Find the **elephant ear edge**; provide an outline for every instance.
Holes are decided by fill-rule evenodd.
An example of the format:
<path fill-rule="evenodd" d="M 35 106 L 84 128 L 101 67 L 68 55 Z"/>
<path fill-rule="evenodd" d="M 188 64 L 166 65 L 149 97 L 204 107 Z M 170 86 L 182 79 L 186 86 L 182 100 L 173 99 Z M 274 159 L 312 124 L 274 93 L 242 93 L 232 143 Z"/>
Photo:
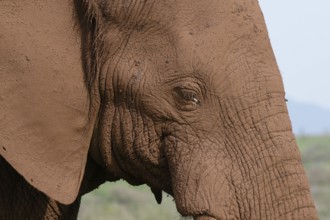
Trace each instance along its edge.
<path fill-rule="evenodd" d="M 9 0 L 6 4 L 0 6 L 0 25 L 2 32 L 0 46 L 0 155 L 6 159 L 16 171 L 24 177 L 30 184 L 50 197 L 64 204 L 71 204 L 77 197 L 84 174 L 90 141 L 97 112 L 90 112 L 90 101 L 84 79 L 81 58 L 80 38 L 73 27 L 74 23 L 72 16 L 72 4 L 67 2 L 48 1 L 37 3 L 26 1 L 16 5 Z M 18 6 L 21 10 L 12 10 Z"/>

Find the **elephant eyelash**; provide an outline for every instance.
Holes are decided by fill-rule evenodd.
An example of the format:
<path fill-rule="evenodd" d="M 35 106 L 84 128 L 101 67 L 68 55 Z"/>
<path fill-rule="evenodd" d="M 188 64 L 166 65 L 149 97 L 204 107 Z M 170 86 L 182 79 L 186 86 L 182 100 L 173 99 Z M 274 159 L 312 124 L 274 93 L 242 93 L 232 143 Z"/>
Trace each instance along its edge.
<path fill-rule="evenodd" d="M 178 87 L 174 88 L 174 94 L 176 101 L 177 104 L 180 110 L 188 111 L 192 111 L 196 109 L 201 105 L 201 101 L 199 97 L 197 92 L 191 89 L 190 89 Z"/>
<path fill-rule="evenodd" d="M 194 91 L 186 89 L 181 89 L 180 91 L 179 89 L 180 96 L 187 101 L 190 101 L 194 103 L 198 104 L 201 102 L 198 100 L 197 93 L 194 92 Z"/>

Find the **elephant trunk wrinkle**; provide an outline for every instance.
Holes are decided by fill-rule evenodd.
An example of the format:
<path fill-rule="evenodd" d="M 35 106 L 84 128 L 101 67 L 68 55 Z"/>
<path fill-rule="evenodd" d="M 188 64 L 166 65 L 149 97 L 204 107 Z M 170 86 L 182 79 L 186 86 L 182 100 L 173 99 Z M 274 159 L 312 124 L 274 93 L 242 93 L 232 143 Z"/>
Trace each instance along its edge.
<path fill-rule="evenodd" d="M 169 165 L 171 171 L 173 195 L 176 203 L 177 208 L 182 215 L 187 216 L 213 216 L 217 219 L 225 219 L 234 217 L 238 211 L 234 200 L 235 196 L 234 191 L 226 177 L 230 175 L 229 170 L 225 167 L 230 167 L 229 157 L 226 158 L 219 155 L 217 147 L 215 145 L 215 141 L 203 140 L 196 139 L 196 137 L 178 138 L 172 136 L 168 136 L 165 141 L 167 146 L 167 154 Z M 187 147 L 186 142 L 191 144 Z M 196 140 L 193 142 L 190 140 Z"/>
<path fill-rule="evenodd" d="M 223 140 L 212 141 L 209 137 L 202 141 L 192 135 L 174 137 L 176 132 L 164 137 L 164 142 L 167 147 L 166 151 L 172 178 L 173 195 L 179 212 L 185 216 L 196 216 L 195 219 L 213 219 L 206 216 L 213 216 L 217 219 L 262 219 L 269 215 L 275 218 L 288 218 L 291 214 L 303 219 L 306 214 L 315 212 L 308 185 L 297 148 L 294 137 L 291 131 L 288 117 L 285 113 L 285 104 L 281 103 L 275 105 L 279 100 L 283 101 L 280 96 L 275 96 L 270 100 L 251 103 L 241 100 L 237 105 L 233 100 L 227 105 L 222 103 L 224 135 L 221 136 Z M 213 145 L 217 145 L 217 151 L 213 151 Z M 231 111 L 234 105 L 237 111 Z M 212 164 L 212 160 L 217 162 Z"/>
<path fill-rule="evenodd" d="M 290 215 L 300 216 L 294 219 L 304 219 L 304 214 L 313 212 L 314 206 L 310 194 L 307 180 L 303 169 L 295 140 L 290 128 L 290 124 L 286 111 L 285 105 L 281 97 L 279 96 L 267 101 L 263 100 L 252 105 L 248 105 L 243 101 L 239 102 L 240 106 L 236 104 L 236 111 L 231 111 L 224 121 L 229 129 L 226 129 L 226 137 L 227 149 L 233 162 L 232 184 L 235 190 L 235 194 L 241 218 L 254 219 L 258 219 L 268 216 L 273 216 L 273 218 L 286 218 Z"/>

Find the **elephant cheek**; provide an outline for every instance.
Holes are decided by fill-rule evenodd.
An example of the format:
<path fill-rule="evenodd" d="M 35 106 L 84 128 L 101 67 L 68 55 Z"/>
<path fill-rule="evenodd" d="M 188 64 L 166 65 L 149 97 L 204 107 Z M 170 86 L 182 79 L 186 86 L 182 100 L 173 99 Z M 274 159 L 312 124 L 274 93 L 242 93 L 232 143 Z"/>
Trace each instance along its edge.
<path fill-rule="evenodd" d="M 232 219 L 238 211 L 237 203 L 234 200 L 235 196 L 235 192 L 232 186 L 230 179 L 226 178 L 230 176 L 231 169 L 227 168 L 231 166 L 229 160 L 217 153 L 211 150 L 212 144 L 209 145 L 204 143 L 205 149 L 198 144 L 189 145 L 169 136 L 166 140 L 168 162 L 171 175 L 173 196 L 178 210 L 183 216 L 196 216 L 195 219 L 213 219 L 205 216 L 213 216 L 217 219 Z"/>

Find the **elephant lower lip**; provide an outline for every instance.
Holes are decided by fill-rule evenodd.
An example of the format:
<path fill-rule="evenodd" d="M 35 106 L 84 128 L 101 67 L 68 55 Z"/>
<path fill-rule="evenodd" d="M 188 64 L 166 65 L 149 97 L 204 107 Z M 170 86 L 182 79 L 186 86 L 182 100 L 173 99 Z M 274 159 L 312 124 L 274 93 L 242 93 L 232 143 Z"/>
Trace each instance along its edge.
<path fill-rule="evenodd" d="M 217 219 L 212 217 L 206 216 L 197 216 L 193 218 L 195 219 L 193 220 L 217 220 Z"/>

